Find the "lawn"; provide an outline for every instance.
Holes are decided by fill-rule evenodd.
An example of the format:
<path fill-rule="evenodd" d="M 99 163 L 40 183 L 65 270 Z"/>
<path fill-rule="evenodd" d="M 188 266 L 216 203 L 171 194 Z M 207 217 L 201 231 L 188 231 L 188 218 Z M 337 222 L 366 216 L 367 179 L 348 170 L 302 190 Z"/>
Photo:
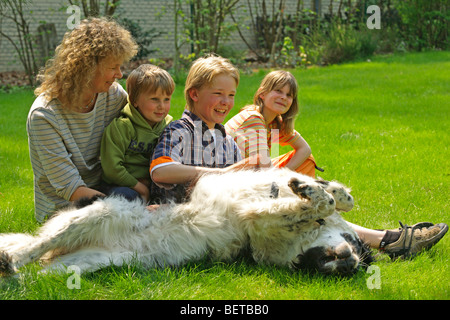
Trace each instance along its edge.
<path fill-rule="evenodd" d="M 351 187 L 356 203 L 353 211 L 343 214 L 348 221 L 370 228 L 398 228 L 398 220 L 411 225 L 420 221 L 443 222 L 449 224 L 450 133 L 450 52 L 430 52 L 377 57 L 371 60 L 327 67 L 293 71 L 299 83 L 301 112 L 296 122 L 296 128 L 310 144 L 319 166 L 326 170 L 320 175 L 327 180 L 337 180 Z M 361 270 L 351 278 L 340 278 L 300 273 L 284 268 L 257 265 L 247 260 L 239 260 L 231 264 L 212 262 L 208 260 L 194 261 L 183 267 L 146 270 L 137 264 L 116 268 L 109 268 L 82 276 L 79 289 L 68 287 L 72 274 L 37 275 L 40 267 L 36 264 L 23 268 L 24 277 L 0 282 L 0 299 L 255 299 L 259 300 L 350 299 L 449 299 L 450 270 L 448 266 L 450 250 L 450 236 L 446 235 L 435 247 L 411 260 L 393 262 L 383 254 L 375 264 L 381 278 L 379 289 L 371 287 L 371 274 Z M 9 93 L 0 93 L 0 232 L 15 232 L 34 231 L 38 226 L 33 215 L 33 178 L 29 159 L 25 126 L 26 117 L 33 100 L 32 90 L 16 89 Z M 241 106 L 252 101 L 252 96 L 266 71 L 260 71 L 242 76 L 236 99 L 235 114 Z M 173 100 L 171 114 L 177 119 L 184 108 L 183 86 L 178 84 Z"/>

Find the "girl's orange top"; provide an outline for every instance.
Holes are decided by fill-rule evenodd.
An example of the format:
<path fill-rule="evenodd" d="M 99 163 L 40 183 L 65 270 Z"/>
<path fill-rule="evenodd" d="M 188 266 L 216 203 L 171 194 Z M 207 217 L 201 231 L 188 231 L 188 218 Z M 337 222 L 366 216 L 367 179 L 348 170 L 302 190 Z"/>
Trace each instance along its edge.
<path fill-rule="evenodd" d="M 249 156 L 257 154 L 263 151 L 270 153 L 272 143 L 278 143 L 283 146 L 286 145 L 291 145 L 302 136 L 295 130 L 290 135 L 285 135 L 276 128 L 276 122 L 274 121 L 266 126 L 265 120 L 262 114 L 257 110 L 257 106 L 254 108 L 243 110 L 233 117 L 225 124 L 225 128 L 228 134 L 234 138 L 240 149 L 243 158 L 248 158 Z"/>

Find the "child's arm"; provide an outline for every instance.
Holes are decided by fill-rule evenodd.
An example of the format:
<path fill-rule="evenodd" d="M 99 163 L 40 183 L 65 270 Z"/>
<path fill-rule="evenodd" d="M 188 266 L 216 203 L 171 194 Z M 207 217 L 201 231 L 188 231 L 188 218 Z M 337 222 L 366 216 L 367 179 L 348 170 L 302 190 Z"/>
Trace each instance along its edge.
<path fill-rule="evenodd" d="M 295 151 L 295 152 L 291 159 L 286 165 L 286 167 L 290 169 L 295 171 L 311 154 L 311 149 L 307 142 L 300 136 L 297 140 L 292 143 L 291 145 Z"/>
<path fill-rule="evenodd" d="M 220 169 L 192 166 L 174 163 L 169 165 L 163 166 L 155 169 L 152 173 L 152 178 L 155 183 L 162 184 L 183 184 L 191 181 L 199 175 L 206 173 L 220 172 Z"/>
<path fill-rule="evenodd" d="M 150 196 L 150 192 L 147 186 L 143 183 L 139 181 L 137 183 L 132 189 L 139 193 L 145 202 L 146 202 L 149 200 Z"/>
<path fill-rule="evenodd" d="M 242 160 L 232 165 L 225 168 L 211 168 L 185 165 L 177 163 L 159 167 L 152 171 L 152 178 L 155 183 L 160 184 L 165 184 L 169 185 L 176 184 L 182 184 L 190 182 L 200 175 L 207 173 L 214 173 L 227 172 L 237 170 L 257 168 L 266 166 L 261 164 L 261 160 L 259 154 Z"/>
<path fill-rule="evenodd" d="M 125 160 L 125 154 L 133 134 L 133 129 L 132 124 L 124 120 L 119 119 L 115 119 L 106 128 L 103 135 L 101 145 L 101 155 L 102 177 L 107 183 L 115 185 L 133 188 L 138 182 L 138 180 L 130 174 L 124 166 Z"/>
<path fill-rule="evenodd" d="M 73 192 L 69 200 L 71 201 L 75 201 L 80 199 L 81 198 L 91 198 L 97 195 L 104 196 L 106 196 L 104 194 L 94 189 L 89 188 L 84 186 L 80 186 Z"/>
<path fill-rule="evenodd" d="M 170 188 L 175 184 L 186 184 L 202 174 L 209 173 L 217 173 L 244 167 L 247 168 L 261 166 L 260 162 L 250 163 L 248 160 L 239 162 L 241 158 L 238 147 L 230 136 L 228 136 L 232 144 L 235 164 L 223 169 L 219 168 L 212 168 L 189 165 L 190 164 L 182 164 L 182 156 L 184 152 L 190 152 L 190 142 L 183 144 L 184 137 L 190 138 L 189 133 L 183 134 L 184 127 L 179 127 L 175 121 L 165 129 L 155 149 L 150 167 L 150 172 L 151 178 L 159 187 Z M 187 150 L 183 149 L 183 145 L 187 146 Z"/>
<path fill-rule="evenodd" d="M 268 143 L 268 134 L 264 118 L 259 112 L 250 113 L 247 111 L 242 111 L 237 117 L 231 119 L 226 125 L 227 131 L 235 140 L 241 151 L 242 156 L 255 159 L 258 158 L 259 165 L 262 167 L 269 167 L 272 165 Z M 242 121 L 238 116 L 242 116 L 245 120 Z"/>

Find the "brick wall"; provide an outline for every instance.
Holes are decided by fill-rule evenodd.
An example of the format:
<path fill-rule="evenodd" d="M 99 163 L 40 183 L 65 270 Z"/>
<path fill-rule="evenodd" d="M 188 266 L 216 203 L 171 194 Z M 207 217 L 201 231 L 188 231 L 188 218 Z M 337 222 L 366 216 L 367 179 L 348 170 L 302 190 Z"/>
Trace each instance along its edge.
<path fill-rule="evenodd" d="M 153 48 L 159 48 L 158 52 L 154 53 L 152 57 L 170 57 L 174 52 L 174 37 L 173 33 L 174 27 L 173 18 L 172 1 L 146 0 L 122 0 L 120 5 L 116 13 L 121 17 L 125 17 L 137 21 L 144 30 L 155 28 L 159 31 L 164 31 L 163 35 L 154 40 Z M 68 1 L 62 0 L 34 0 L 31 5 L 25 10 L 28 21 L 30 21 L 30 31 L 37 35 L 37 28 L 42 21 L 56 24 L 57 42 L 60 42 L 65 32 L 69 30 L 66 23 L 70 15 L 65 12 L 68 5 Z M 17 55 L 13 47 L 7 39 L 0 36 L 0 72 L 9 71 L 16 71 L 23 70 Z M 304 8 L 313 9 L 315 5 L 321 7 L 323 12 L 328 12 L 329 0 L 304 0 L 303 3 Z M 9 35 L 17 42 L 18 40 L 15 34 L 15 25 L 10 21 L 4 18 L 0 22 L 0 27 L 2 31 Z M 244 50 L 247 48 L 237 33 L 231 36 L 227 45 L 239 50 Z M 297 1 L 295 0 L 287 0 L 286 14 L 294 13 Z M 244 17 L 248 14 L 243 8 L 237 12 L 237 17 Z M 252 41 L 251 30 L 242 30 Z M 183 52 L 189 53 L 189 47 L 184 45 Z M 243 6 L 247 1 L 241 1 Z"/>
<path fill-rule="evenodd" d="M 55 0 L 46 0 L 42 1 L 33 1 L 30 6 L 26 6 L 26 10 L 24 10 L 26 19 L 30 22 L 30 32 L 37 35 L 37 28 L 42 21 L 55 24 L 59 41 L 61 40 L 64 33 L 67 29 L 66 24 L 67 14 L 63 11 L 60 10 L 67 1 Z M 23 70 L 22 66 L 12 44 L 4 37 L 0 36 L 0 72 L 5 71 L 10 71 Z M 17 44 L 19 39 L 17 38 L 15 30 L 15 24 L 11 21 L 5 18 L 0 21 L 0 27 L 2 31 L 10 36 Z"/>

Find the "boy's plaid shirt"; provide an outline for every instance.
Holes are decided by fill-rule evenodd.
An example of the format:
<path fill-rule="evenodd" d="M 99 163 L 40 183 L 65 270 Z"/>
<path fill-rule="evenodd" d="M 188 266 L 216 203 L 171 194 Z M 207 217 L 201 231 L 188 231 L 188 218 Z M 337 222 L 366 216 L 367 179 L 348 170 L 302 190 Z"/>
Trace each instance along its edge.
<path fill-rule="evenodd" d="M 213 168 L 223 168 L 234 164 L 242 159 L 239 148 L 231 136 L 227 135 L 223 124 L 216 124 L 214 130 L 210 130 L 206 124 L 198 116 L 187 110 L 185 110 L 180 120 L 174 121 L 167 126 L 160 137 L 157 145 L 154 151 L 150 170 L 152 171 L 158 167 L 169 164 L 180 164 Z"/>

